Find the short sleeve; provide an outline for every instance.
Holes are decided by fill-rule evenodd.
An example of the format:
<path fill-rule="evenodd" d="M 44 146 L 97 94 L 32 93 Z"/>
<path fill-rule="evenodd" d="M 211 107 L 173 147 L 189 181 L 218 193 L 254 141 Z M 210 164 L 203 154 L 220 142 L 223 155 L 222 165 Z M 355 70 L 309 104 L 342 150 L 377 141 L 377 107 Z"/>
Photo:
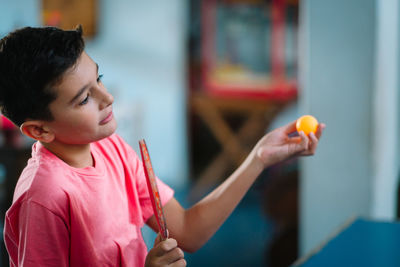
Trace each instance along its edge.
<path fill-rule="evenodd" d="M 18 228 L 18 246 L 12 248 L 8 246 L 10 257 L 11 265 L 20 266 L 52 266 L 56 267 L 69 266 L 69 233 L 66 225 L 62 219 L 41 205 L 31 201 L 27 201 L 21 205 L 20 214 L 24 216 L 19 217 Z M 7 219 L 18 219 L 15 217 Z M 5 235 L 6 240 L 9 237 Z M 19 262 L 11 262 L 15 260 Z M 12 245 L 12 242 L 7 243 Z"/>
<path fill-rule="evenodd" d="M 133 208 L 141 209 L 135 214 L 140 216 L 138 218 L 140 221 L 137 223 L 143 224 L 154 214 L 148 189 L 144 171 L 143 164 L 138 155 L 132 148 L 131 146 L 124 141 L 121 137 L 115 134 L 110 137 L 110 141 L 112 141 L 117 147 L 120 154 L 119 158 L 120 157 L 123 163 L 129 170 L 129 177 L 131 174 L 130 180 L 132 181 L 135 188 L 133 195 L 135 195 L 135 203 Z M 161 202 L 163 206 L 173 197 L 174 191 L 157 177 L 156 178 L 157 186 L 159 191 Z"/>

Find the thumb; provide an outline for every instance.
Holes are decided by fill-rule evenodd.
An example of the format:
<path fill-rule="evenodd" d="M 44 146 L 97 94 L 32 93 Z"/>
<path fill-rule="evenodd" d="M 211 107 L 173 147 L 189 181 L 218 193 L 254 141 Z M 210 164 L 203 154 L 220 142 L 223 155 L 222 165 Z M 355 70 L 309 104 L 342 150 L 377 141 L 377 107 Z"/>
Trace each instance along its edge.
<path fill-rule="evenodd" d="M 158 233 L 155 239 L 153 247 L 154 247 L 162 241 L 162 237 L 160 233 Z"/>

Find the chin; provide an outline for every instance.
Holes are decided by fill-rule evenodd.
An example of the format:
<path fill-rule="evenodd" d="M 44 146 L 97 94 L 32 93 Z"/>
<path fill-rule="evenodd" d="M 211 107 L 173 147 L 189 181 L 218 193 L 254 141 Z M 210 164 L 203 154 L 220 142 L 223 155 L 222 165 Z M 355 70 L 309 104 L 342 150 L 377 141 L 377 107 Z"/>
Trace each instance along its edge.
<path fill-rule="evenodd" d="M 107 126 L 108 126 L 105 132 L 105 134 L 101 139 L 108 137 L 115 133 L 115 132 L 117 128 L 117 122 L 114 120 L 110 122 Z"/>

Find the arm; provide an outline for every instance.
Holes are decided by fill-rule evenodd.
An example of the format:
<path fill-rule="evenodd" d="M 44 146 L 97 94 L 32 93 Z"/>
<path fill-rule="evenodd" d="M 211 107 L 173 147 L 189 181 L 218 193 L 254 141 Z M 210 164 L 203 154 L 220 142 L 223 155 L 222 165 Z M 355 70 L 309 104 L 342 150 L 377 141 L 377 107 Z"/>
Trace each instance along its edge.
<path fill-rule="evenodd" d="M 289 137 L 290 133 L 295 131 L 295 121 L 285 126 L 277 129 L 264 136 L 256 145 L 245 160 L 234 173 L 219 186 L 188 210 L 184 210 L 178 202 L 174 199 L 170 200 L 164 207 L 165 214 L 168 227 L 171 237 L 175 238 L 182 249 L 190 252 L 194 252 L 207 242 L 232 212 L 259 175 L 263 169 L 274 164 L 292 157 L 301 155 L 305 156 L 314 154 L 318 144 L 318 140 L 321 135 L 325 125 L 321 124 L 318 128 L 316 134 L 311 134 L 308 138 L 303 132 L 299 132 L 299 136 Z M 156 221 L 153 215 L 147 222 L 153 229 L 157 229 Z"/>

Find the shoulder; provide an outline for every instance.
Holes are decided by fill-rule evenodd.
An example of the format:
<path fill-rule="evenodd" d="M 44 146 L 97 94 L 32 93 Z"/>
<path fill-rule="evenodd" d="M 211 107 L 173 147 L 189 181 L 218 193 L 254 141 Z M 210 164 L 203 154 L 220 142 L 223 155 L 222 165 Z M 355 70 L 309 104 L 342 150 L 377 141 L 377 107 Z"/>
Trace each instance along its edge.
<path fill-rule="evenodd" d="M 31 159 L 26 167 L 23 171 L 16 185 L 14 195 L 14 203 L 29 201 L 30 202 L 36 203 L 56 212 L 62 212 L 68 201 L 68 196 L 66 188 L 68 188 L 68 181 L 71 181 L 72 174 L 57 161 L 50 158 L 43 158 L 41 159 Z"/>

